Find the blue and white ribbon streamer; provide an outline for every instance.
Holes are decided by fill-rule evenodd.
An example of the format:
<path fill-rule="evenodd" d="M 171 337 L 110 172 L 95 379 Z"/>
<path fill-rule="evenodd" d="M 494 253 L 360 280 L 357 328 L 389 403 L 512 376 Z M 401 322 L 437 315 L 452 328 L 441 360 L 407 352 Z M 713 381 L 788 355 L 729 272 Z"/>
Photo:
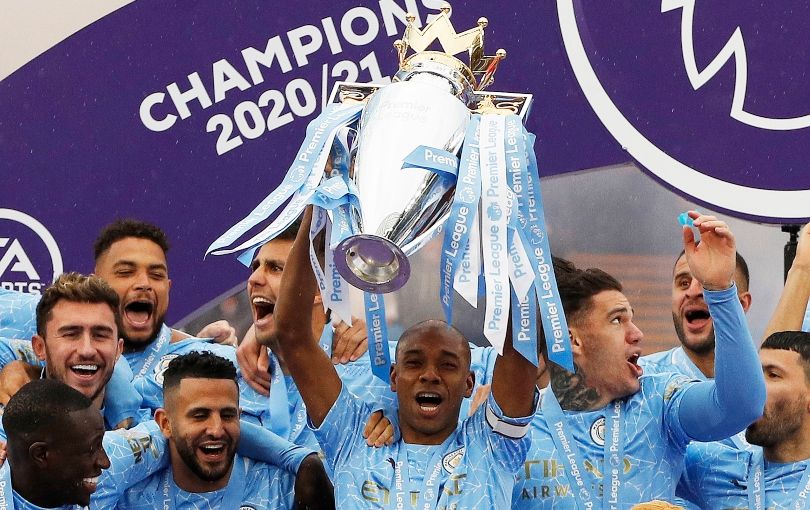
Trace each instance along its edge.
<path fill-rule="evenodd" d="M 391 364 L 388 346 L 388 336 L 385 309 L 385 305 L 383 295 L 364 292 L 364 297 L 365 313 L 368 341 L 372 373 L 383 381 L 389 381 Z"/>
<path fill-rule="evenodd" d="M 479 134 L 480 116 L 474 115 L 467 128 L 454 199 L 446 228 L 442 249 L 440 268 L 440 297 L 446 321 L 451 325 L 452 319 L 453 288 L 455 281 L 455 276 L 463 256 L 469 245 L 468 239 L 476 218 L 481 192 L 481 176 L 479 144 L 478 146 Z M 475 277 L 476 294 L 477 296 L 477 273 Z M 475 244 L 475 249 L 479 249 L 479 245 Z"/>
<path fill-rule="evenodd" d="M 480 136 L 480 151 L 482 186 L 481 204 L 482 218 L 482 246 L 486 287 L 486 303 L 484 325 L 484 335 L 498 353 L 502 354 L 509 320 L 510 293 L 508 271 L 508 252 L 507 241 L 508 214 L 506 173 L 503 137 L 505 127 L 503 116 L 484 114 L 481 119 Z"/>
<path fill-rule="evenodd" d="M 272 239 L 291 224 L 299 215 L 311 197 L 322 178 L 324 166 L 335 137 L 340 129 L 358 119 L 362 111 L 363 105 L 332 104 L 328 106 L 320 116 L 308 125 L 306 137 L 297 154 L 295 161 L 288 171 L 281 185 L 263 200 L 249 215 L 232 227 L 210 245 L 206 252 L 219 255 L 252 250 L 249 256 L 240 257 L 240 260 L 252 259 L 253 253 L 257 247 Z M 292 200 L 272 223 L 260 233 L 235 247 L 226 249 L 248 231 L 272 215 L 292 195 Z"/>

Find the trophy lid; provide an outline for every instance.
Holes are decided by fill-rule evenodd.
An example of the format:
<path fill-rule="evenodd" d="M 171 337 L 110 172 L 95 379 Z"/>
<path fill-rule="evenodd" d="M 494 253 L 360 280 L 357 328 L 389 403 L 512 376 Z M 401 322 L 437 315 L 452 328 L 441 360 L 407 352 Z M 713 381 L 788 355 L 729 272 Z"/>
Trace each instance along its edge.
<path fill-rule="evenodd" d="M 450 20 L 452 9 L 448 2 L 443 2 L 438 15 L 421 30 L 415 24 L 416 17 L 409 13 L 406 18 L 407 26 L 402 39 L 394 42 L 399 58 L 400 71 L 396 76 L 401 80 L 408 80 L 414 73 L 425 72 L 439 75 L 449 80 L 458 88 L 465 92 L 461 96 L 466 96 L 473 91 L 483 90 L 494 81 L 494 75 L 500 61 L 506 57 L 506 51 L 500 48 L 494 56 L 485 56 L 483 50 L 484 30 L 489 21 L 483 17 L 478 19 L 477 26 L 458 34 Z M 428 51 L 428 47 L 437 39 L 445 51 Z M 466 51 L 469 56 L 469 66 L 454 56 Z M 413 49 L 415 53 L 407 57 L 408 48 Z"/>

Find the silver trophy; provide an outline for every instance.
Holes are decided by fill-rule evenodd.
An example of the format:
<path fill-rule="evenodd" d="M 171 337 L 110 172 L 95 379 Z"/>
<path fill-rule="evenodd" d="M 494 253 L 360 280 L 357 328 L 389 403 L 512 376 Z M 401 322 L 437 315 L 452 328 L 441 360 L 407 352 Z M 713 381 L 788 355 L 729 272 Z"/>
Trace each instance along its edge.
<path fill-rule="evenodd" d="M 335 264 L 342 277 L 350 284 L 364 291 L 380 294 L 394 291 L 402 287 L 410 276 L 410 267 L 407 256 L 438 232 L 447 216 L 452 202 L 455 185 L 432 171 L 411 167 L 403 168 L 404 159 L 420 146 L 441 149 L 457 155 L 461 149 L 472 112 L 506 112 L 525 116 L 530 102 L 529 95 L 480 92 L 491 83 L 498 64 L 507 54 L 501 49 L 493 56 L 483 56 L 483 34 L 488 20 L 480 17 L 476 27 L 457 35 L 450 21 L 451 9 L 445 2 L 439 15 L 421 31 L 414 24 L 415 17 L 410 15 L 403 39 L 394 42 L 399 54 L 400 67 L 391 84 L 381 87 L 358 84 L 339 84 L 333 101 L 366 101 L 358 129 L 349 176 L 357 187 L 360 207 L 352 212 L 357 234 L 347 237 L 335 249 Z M 440 41 L 444 51 L 428 51 L 428 46 L 436 40 Z M 466 64 L 454 56 L 465 51 L 469 53 L 470 65 Z M 416 52 L 406 56 L 409 47 Z"/>

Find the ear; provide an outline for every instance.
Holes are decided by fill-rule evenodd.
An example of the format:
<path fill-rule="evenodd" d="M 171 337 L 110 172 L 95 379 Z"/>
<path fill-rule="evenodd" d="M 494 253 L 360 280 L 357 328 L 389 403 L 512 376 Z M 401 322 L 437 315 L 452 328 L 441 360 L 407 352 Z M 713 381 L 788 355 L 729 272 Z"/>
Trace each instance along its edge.
<path fill-rule="evenodd" d="M 470 370 L 466 379 L 465 384 L 466 382 L 466 387 L 464 395 L 465 398 L 468 398 L 472 396 L 473 389 L 475 385 L 475 373 L 471 370 Z"/>
<path fill-rule="evenodd" d="M 170 421 L 167 413 L 164 408 L 158 408 L 155 412 L 154 419 L 158 425 L 162 433 L 166 439 L 171 439 L 172 435 L 172 430 Z"/>
<path fill-rule="evenodd" d="M 577 355 L 583 355 L 583 342 L 581 337 L 576 327 L 569 323 L 569 337 L 571 345 L 572 354 Z"/>
<path fill-rule="evenodd" d="M 115 361 L 117 362 L 121 355 L 122 355 L 124 344 L 123 338 L 119 338 L 118 340 L 117 353 L 116 351 Z"/>
<path fill-rule="evenodd" d="M 397 391 L 396 386 L 397 373 L 396 370 L 396 365 L 397 364 L 393 363 L 390 368 L 390 387 L 391 391 L 396 392 Z"/>
<path fill-rule="evenodd" d="M 752 298 L 751 293 L 747 291 L 737 295 L 742 306 L 743 310 L 747 313 L 750 307 L 752 302 Z"/>
<path fill-rule="evenodd" d="M 37 357 L 41 361 L 46 361 L 46 352 L 45 339 L 39 335 L 34 335 L 32 338 L 32 347 Z"/>
<path fill-rule="evenodd" d="M 323 300 L 321 295 L 320 292 L 317 292 L 314 298 L 313 304 L 316 305 L 321 305 L 322 307 Z"/>
<path fill-rule="evenodd" d="M 29 456 L 32 461 L 38 468 L 43 469 L 47 468 L 48 462 L 48 445 L 44 442 L 39 441 L 31 444 L 28 449 Z"/>

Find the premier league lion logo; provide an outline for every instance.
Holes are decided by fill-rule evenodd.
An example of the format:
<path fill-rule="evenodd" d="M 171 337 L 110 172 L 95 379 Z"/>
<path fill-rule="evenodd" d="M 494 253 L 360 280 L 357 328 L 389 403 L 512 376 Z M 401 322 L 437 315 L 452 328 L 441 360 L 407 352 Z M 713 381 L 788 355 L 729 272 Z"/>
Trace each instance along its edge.
<path fill-rule="evenodd" d="M 679 192 L 714 208 L 767 221 L 782 222 L 810 218 L 810 174 L 806 170 L 810 155 L 810 100 L 806 94 L 808 69 L 805 34 L 810 30 L 810 5 L 805 2 L 781 5 L 724 1 L 662 0 L 640 4 L 615 1 L 581 2 L 558 0 L 557 9 L 566 52 L 580 86 L 603 124 L 624 149 L 649 172 Z"/>

